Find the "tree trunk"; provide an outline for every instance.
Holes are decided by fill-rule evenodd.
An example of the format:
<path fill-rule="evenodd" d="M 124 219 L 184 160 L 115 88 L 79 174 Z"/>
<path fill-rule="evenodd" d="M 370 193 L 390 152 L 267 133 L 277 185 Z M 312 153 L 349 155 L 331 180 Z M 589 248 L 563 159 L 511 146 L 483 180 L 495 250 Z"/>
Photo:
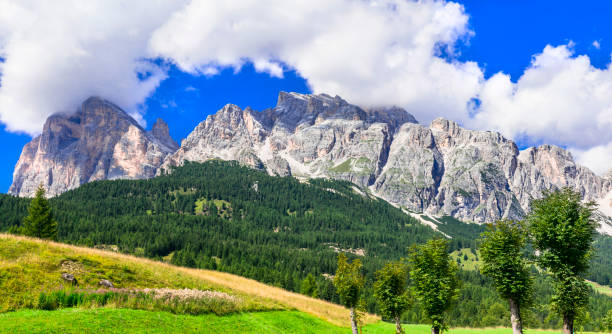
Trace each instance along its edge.
<path fill-rule="evenodd" d="M 565 316 L 563 318 L 563 334 L 573 334 L 574 332 L 574 321 L 573 317 Z"/>
<path fill-rule="evenodd" d="M 511 299 L 509 299 L 510 308 L 511 316 L 511 320 L 513 332 L 513 334 L 523 334 L 522 325 L 522 321 L 520 313 L 520 308 L 518 304 L 515 300 Z"/>
<path fill-rule="evenodd" d="M 440 328 L 438 327 L 432 327 L 431 330 L 431 334 L 440 334 Z"/>
<path fill-rule="evenodd" d="M 355 317 L 355 310 L 353 306 L 350 310 L 351 326 L 352 330 L 352 334 L 359 334 L 358 331 L 358 329 Z"/>
<path fill-rule="evenodd" d="M 401 317 L 397 316 L 393 319 L 395 320 L 396 328 L 396 334 L 402 334 L 404 333 L 402 327 L 401 328 L 400 318 Z"/>

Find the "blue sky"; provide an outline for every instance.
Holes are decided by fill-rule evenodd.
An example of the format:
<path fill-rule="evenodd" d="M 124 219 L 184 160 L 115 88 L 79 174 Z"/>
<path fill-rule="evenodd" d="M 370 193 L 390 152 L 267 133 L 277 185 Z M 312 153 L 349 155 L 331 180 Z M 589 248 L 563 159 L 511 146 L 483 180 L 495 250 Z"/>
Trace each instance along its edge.
<path fill-rule="evenodd" d="M 482 69 L 485 81 L 498 72 L 508 74 L 513 82 L 519 80 L 536 55 L 542 53 L 546 45 L 556 46 L 565 45 L 574 52 L 571 57 L 586 55 L 595 68 L 605 70 L 610 61 L 612 49 L 612 24 L 608 17 L 612 10 L 612 3 L 605 1 L 551 1 L 501 0 L 493 1 L 471 0 L 461 2 L 469 19 L 468 27 L 473 33 L 468 37 L 464 36 L 455 43 L 454 56 L 445 56 L 448 62 L 474 62 Z M 175 62 L 169 61 L 164 64 L 167 77 L 159 82 L 159 87 L 151 91 L 140 108 L 149 128 L 159 116 L 168 122 L 172 136 L 179 142 L 200 122 L 227 103 L 233 103 L 243 108 L 249 106 L 258 110 L 274 106 L 279 90 L 309 93 L 316 79 L 314 75 L 302 77 L 300 73 L 282 60 L 278 62 L 284 71 L 281 78 L 271 75 L 272 71 L 256 70 L 251 62 L 246 61 L 238 72 L 232 65 L 218 67 L 215 75 L 203 75 L 187 67 L 179 60 Z M 31 139 L 29 135 L 7 131 L 3 125 L 0 129 L 1 151 L 3 158 L 0 162 L 0 191 L 6 192 L 12 181 L 12 171 L 24 144 Z M 548 137 L 532 133 L 515 136 L 521 146 L 550 141 Z M 588 149 L 604 143 L 576 144 L 578 148 Z M 559 141 L 559 145 L 570 146 L 575 143 Z M 447 115 L 442 114 L 434 115 L 435 111 L 428 112 L 434 117 Z M 325 84 L 314 84 L 325 88 Z"/>

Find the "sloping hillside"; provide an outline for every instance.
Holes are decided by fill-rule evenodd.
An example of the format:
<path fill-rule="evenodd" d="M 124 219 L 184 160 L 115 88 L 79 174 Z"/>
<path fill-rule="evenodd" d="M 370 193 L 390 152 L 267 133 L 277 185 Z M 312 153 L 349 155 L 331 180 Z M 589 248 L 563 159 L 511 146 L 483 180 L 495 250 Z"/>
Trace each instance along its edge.
<path fill-rule="evenodd" d="M 449 217 L 430 218 L 441 233 L 433 230 L 385 201 L 369 196 L 367 191 L 345 181 L 314 179 L 303 182 L 290 177 L 277 177 L 230 162 L 211 161 L 204 163 L 189 163 L 170 174 L 147 180 L 121 180 L 92 182 L 50 200 L 59 225 L 59 241 L 115 250 L 124 253 L 166 261 L 176 265 L 227 272 L 295 292 L 301 292 L 304 279 L 311 274 L 315 279 L 317 298 L 338 303 L 338 297 L 329 276 L 335 274 L 337 252 L 347 252 L 350 257 L 363 259 L 366 282 L 364 297 L 368 311 L 374 313 L 377 309 L 372 290 L 374 273 L 384 262 L 405 257 L 409 246 L 444 234 L 451 236 L 451 250 L 476 249 L 476 239 L 485 226 L 463 223 Z M 463 270 L 460 274 L 463 283 L 458 303 L 449 316 L 451 326 L 497 326 L 506 324 L 506 317 L 486 318 L 504 303 L 498 296 L 490 282 L 476 271 Z M 30 200 L 3 195 L 0 199 L 0 231 L 5 231 L 21 222 Z M 595 245 L 597 253 L 589 279 L 607 285 L 612 272 L 609 258 L 612 237 L 600 237 Z M 550 301 L 550 283 L 540 276 L 541 289 L 529 325 L 543 328 L 557 326 L 557 318 L 546 306 Z M 594 295 L 590 312 L 592 319 L 602 319 L 612 302 L 608 296 Z M 423 323 L 422 311 L 418 304 L 403 316 L 406 322 Z"/>
<path fill-rule="evenodd" d="M 253 280 L 221 272 L 178 267 L 159 262 L 108 251 L 75 246 L 4 234 L 0 234 L 0 311 L 6 311 L 37 306 L 39 293 L 59 289 L 67 284 L 61 277 L 61 273 L 72 273 L 77 280 L 81 289 L 97 289 L 99 280 L 108 279 L 118 288 L 163 288 L 211 290 L 224 292 L 239 299 L 235 312 L 280 310 L 298 310 L 337 325 L 344 326 L 348 324 L 349 311 L 334 304 L 263 284 Z M 379 319 L 375 316 L 367 315 L 366 322 L 374 322 Z"/>
<path fill-rule="evenodd" d="M 437 233 L 384 201 L 362 195 L 354 185 L 348 182 L 317 179 L 304 183 L 290 177 L 273 177 L 263 172 L 240 166 L 232 162 L 211 161 L 202 164 L 192 163 L 176 169 L 173 173 L 148 180 L 121 180 L 92 182 L 50 200 L 59 225 L 59 241 L 92 246 L 116 246 L 121 252 L 158 259 L 166 258 L 173 264 L 228 272 L 299 292 L 301 281 L 309 274 L 315 275 L 320 297 L 332 301 L 338 301 L 331 282 L 327 277 L 335 272 L 337 251 L 366 255 L 363 263 L 370 278 L 384 260 L 405 256 L 407 246 L 433 238 Z M 19 223 L 25 215 L 29 200 L 5 195 L 0 197 L 0 229 L 5 231 Z M 454 242 L 470 243 L 466 238 L 456 238 Z"/>

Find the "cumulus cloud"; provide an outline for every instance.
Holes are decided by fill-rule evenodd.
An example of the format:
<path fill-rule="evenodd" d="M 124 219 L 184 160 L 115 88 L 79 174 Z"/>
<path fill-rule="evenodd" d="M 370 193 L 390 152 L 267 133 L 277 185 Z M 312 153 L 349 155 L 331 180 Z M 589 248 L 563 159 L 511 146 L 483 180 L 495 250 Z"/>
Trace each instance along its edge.
<path fill-rule="evenodd" d="M 296 69 L 316 93 L 337 94 L 355 103 L 366 105 L 395 104 L 403 106 L 425 122 L 438 115 L 461 119 L 465 114 L 467 104 L 478 91 L 483 74 L 475 62 L 448 61 L 438 56 L 441 51 L 451 54 L 457 41 L 469 37 L 468 17 L 457 3 L 437 1 L 353 1 L 347 0 L 295 1 L 273 0 L 266 1 L 244 0 L 221 1 L 194 1 L 177 13 L 154 33 L 150 45 L 151 54 L 168 59 L 187 72 L 206 74 L 216 74 L 221 66 L 239 68 L 247 61 L 252 62 L 257 70 L 281 77 L 284 65 Z"/>
<path fill-rule="evenodd" d="M 475 62 L 448 62 L 437 55 L 441 52 L 452 54 L 455 43 L 471 34 L 467 26 L 468 18 L 461 5 L 452 2 L 387 0 L 381 1 L 326 0 L 266 1 L 244 0 L 174 2 L 122 1 L 39 1 L 13 2 L 0 0 L 0 53 L 7 61 L 2 67 L 2 85 L 0 89 L 0 119 L 10 130 L 37 133 L 47 115 L 60 110 L 73 109 L 89 95 L 100 95 L 110 99 L 137 115 L 139 105 L 165 77 L 165 70 L 148 60 L 160 57 L 176 64 L 186 72 L 211 76 L 218 74 L 221 68 L 232 67 L 237 71 L 248 61 L 259 71 L 281 78 L 286 68 L 295 69 L 306 79 L 314 91 L 340 95 L 353 102 L 368 105 L 393 103 L 404 106 L 425 122 L 435 114 L 460 119 L 467 103 L 477 92 L 483 74 Z M 147 74 L 147 80 L 140 79 L 143 73 Z"/>
<path fill-rule="evenodd" d="M 603 148 L 612 146 L 612 68 L 599 69 L 592 66 L 588 57 L 584 55 L 574 55 L 571 45 L 546 46 L 540 54 L 534 56 L 531 64 L 515 84 L 508 75 L 501 73 L 496 74 L 484 82 L 479 96 L 481 103 L 474 117 L 465 122 L 473 127 L 495 129 L 512 138 L 518 138 L 530 143 L 545 142 L 569 147 L 582 158 L 578 159 L 593 169 L 601 170 L 603 164 L 612 169 L 612 154 L 605 154 L 596 160 L 592 155 L 585 153 L 591 148 L 595 152 L 605 152 Z"/>
<path fill-rule="evenodd" d="M 144 58 L 148 42 L 153 30 L 160 26 L 176 8 L 179 4 L 158 2 L 151 6 L 149 1 L 132 1 L 128 3 L 117 1 L 0 1 L 0 57 L 6 59 L 1 68 L 0 105 L 0 120 L 11 130 L 34 134 L 40 131 L 47 116 L 57 111 L 74 110 L 87 96 L 98 95 L 112 100 L 126 109 L 138 118 L 139 106 L 166 76 L 164 70 Z"/>
<path fill-rule="evenodd" d="M 612 70 L 593 68 L 587 56 L 573 54 L 572 45 L 545 46 L 515 83 L 503 72 L 486 79 L 476 62 L 456 60 L 454 46 L 470 38 L 469 17 L 460 4 L 441 0 L 380 0 L 364 1 L 342 0 L 313 0 L 137 1 L 0 1 L 0 57 L 6 60 L 0 64 L 0 119 L 10 130 L 38 133 L 46 117 L 55 111 L 73 109 L 89 95 L 98 95 L 109 98 L 138 117 L 143 112 L 140 105 L 167 75 L 160 58 L 191 74 L 213 76 L 228 66 L 238 72 L 244 64 L 251 63 L 257 71 L 281 78 L 285 70 L 296 70 L 316 93 L 337 94 L 354 103 L 365 105 L 400 105 L 424 122 L 440 116 L 455 120 L 470 128 L 497 130 L 524 143 L 550 143 L 569 147 L 581 162 L 598 171 L 612 165 Z"/>
<path fill-rule="evenodd" d="M 612 142 L 601 145 L 596 146 L 585 150 L 583 149 L 576 149 L 572 148 L 571 150 L 574 156 L 578 162 L 585 166 L 587 166 L 591 169 L 596 173 L 602 175 L 609 171 L 612 171 L 612 165 L 610 160 L 612 156 Z"/>

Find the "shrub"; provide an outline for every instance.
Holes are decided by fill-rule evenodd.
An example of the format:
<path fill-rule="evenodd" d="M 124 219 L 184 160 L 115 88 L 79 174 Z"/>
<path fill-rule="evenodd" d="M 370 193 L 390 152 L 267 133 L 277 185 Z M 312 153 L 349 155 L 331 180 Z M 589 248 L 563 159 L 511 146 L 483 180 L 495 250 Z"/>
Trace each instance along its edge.
<path fill-rule="evenodd" d="M 218 315 L 233 313 L 239 310 L 240 299 L 222 292 L 185 289 L 180 290 L 172 289 L 116 289 L 85 291 L 86 290 L 58 290 L 47 293 L 43 292 L 39 295 L 37 308 L 44 310 L 55 310 L 60 308 L 81 307 L 98 307 L 111 306 L 119 308 L 126 308 L 155 311 L 164 311 L 179 314 L 186 314 L 195 315 L 207 313 L 214 313 Z"/>

